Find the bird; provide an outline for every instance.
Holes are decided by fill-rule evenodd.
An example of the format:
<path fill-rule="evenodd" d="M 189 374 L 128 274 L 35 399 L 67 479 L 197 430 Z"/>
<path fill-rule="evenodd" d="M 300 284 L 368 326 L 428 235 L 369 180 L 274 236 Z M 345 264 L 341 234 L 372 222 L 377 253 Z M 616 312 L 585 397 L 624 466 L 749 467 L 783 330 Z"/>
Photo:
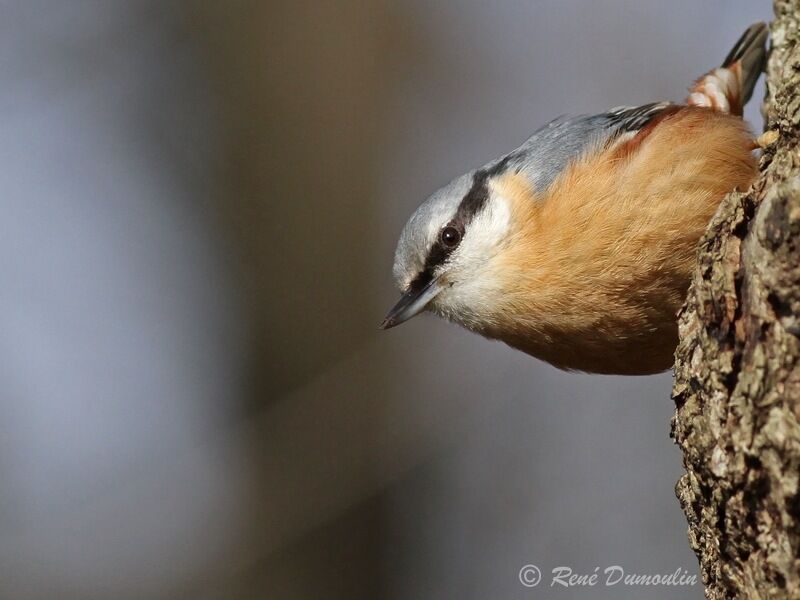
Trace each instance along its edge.
<path fill-rule="evenodd" d="M 647 375 L 670 369 L 678 338 L 678 315 L 690 283 L 699 241 L 724 196 L 734 190 L 747 190 L 757 175 L 756 141 L 741 114 L 766 63 L 767 24 L 755 23 L 747 29 L 720 65 L 695 81 L 684 103 L 661 102 L 614 108 L 599 114 L 557 118 L 536 131 L 518 148 L 452 180 L 422 203 L 405 224 L 394 255 L 393 276 L 402 295 L 379 327 L 389 330 L 426 310 L 490 339 L 497 340 L 563 370 L 602 374 Z"/>

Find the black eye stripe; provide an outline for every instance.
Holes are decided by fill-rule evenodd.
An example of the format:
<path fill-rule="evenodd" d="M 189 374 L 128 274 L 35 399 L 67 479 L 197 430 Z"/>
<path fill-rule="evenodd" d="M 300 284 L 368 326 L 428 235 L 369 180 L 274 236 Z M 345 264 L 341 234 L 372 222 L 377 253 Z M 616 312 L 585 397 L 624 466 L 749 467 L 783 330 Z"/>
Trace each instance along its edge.
<path fill-rule="evenodd" d="M 459 243 L 449 246 L 443 243 L 439 235 L 429 251 L 423 269 L 410 284 L 411 289 L 420 289 L 430 282 L 433 277 L 433 271 L 447 260 L 447 259 L 458 246 L 465 236 L 467 227 L 474 217 L 485 205 L 489 198 L 488 179 L 503 172 L 514 155 L 510 154 L 488 169 L 481 169 L 475 172 L 471 188 L 465 195 L 459 205 L 453 218 L 444 227 L 454 227 L 460 234 Z"/>

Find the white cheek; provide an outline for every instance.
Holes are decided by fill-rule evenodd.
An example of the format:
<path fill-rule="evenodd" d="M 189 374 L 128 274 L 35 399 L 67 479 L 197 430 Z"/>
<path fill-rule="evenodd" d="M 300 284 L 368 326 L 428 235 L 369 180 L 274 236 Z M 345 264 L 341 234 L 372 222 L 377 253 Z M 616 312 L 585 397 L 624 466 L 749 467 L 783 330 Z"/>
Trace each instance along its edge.
<path fill-rule="evenodd" d="M 483 317 L 491 312 L 491 308 L 497 305 L 498 295 L 502 294 L 501 279 L 496 272 L 496 263 L 493 259 L 502 252 L 507 241 L 511 222 L 511 213 L 509 202 L 502 197 L 494 196 L 489 206 L 470 223 L 468 231 L 452 262 L 446 276 L 452 284 L 437 299 L 438 308 L 450 318 L 470 327 L 478 327 Z"/>
<path fill-rule="evenodd" d="M 489 260 L 501 249 L 507 240 L 511 219 L 511 213 L 509 202 L 501 196 L 494 196 L 489 205 L 469 226 L 469 232 L 462 244 L 460 259 L 464 258 L 463 263 L 464 268 L 478 268 Z"/>

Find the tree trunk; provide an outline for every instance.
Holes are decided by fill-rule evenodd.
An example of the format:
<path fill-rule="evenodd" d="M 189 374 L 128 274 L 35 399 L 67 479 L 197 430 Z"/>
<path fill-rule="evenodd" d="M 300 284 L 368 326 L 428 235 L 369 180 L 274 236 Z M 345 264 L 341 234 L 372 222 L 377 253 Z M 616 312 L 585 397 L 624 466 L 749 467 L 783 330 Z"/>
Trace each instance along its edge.
<path fill-rule="evenodd" d="M 674 399 L 677 407 L 671 433 L 682 451 L 685 470 L 675 489 L 689 523 L 689 540 L 699 559 L 707 598 L 800 598 L 800 269 L 800 4 L 800 0 L 776 0 L 771 52 L 767 68 L 766 130 L 777 132 L 761 159 L 759 179 L 747 193 L 731 193 L 723 202 L 702 241 L 693 281 L 680 320 L 680 342 L 676 353 Z"/>

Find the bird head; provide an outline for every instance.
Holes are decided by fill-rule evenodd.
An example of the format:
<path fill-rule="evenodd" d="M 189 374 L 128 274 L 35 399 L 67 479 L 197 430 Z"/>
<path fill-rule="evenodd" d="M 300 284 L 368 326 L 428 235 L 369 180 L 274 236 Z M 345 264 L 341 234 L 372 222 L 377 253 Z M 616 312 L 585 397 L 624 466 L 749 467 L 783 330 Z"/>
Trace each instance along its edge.
<path fill-rule="evenodd" d="M 402 293 L 401 298 L 390 311 L 381 325 L 382 330 L 394 327 L 427 309 L 441 316 L 471 328 L 479 325 L 483 312 L 490 304 L 491 294 L 497 291 L 498 283 L 492 262 L 508 241 L 508 233 L 511 223 L 511 212 L 508 202 L 498 193 L 492 183 L 506 168 L 506 160 L 463 175 L 430 196 L 413 214 L 403 229 L 396 251 L 393 271 L 396 282 Z"/>

